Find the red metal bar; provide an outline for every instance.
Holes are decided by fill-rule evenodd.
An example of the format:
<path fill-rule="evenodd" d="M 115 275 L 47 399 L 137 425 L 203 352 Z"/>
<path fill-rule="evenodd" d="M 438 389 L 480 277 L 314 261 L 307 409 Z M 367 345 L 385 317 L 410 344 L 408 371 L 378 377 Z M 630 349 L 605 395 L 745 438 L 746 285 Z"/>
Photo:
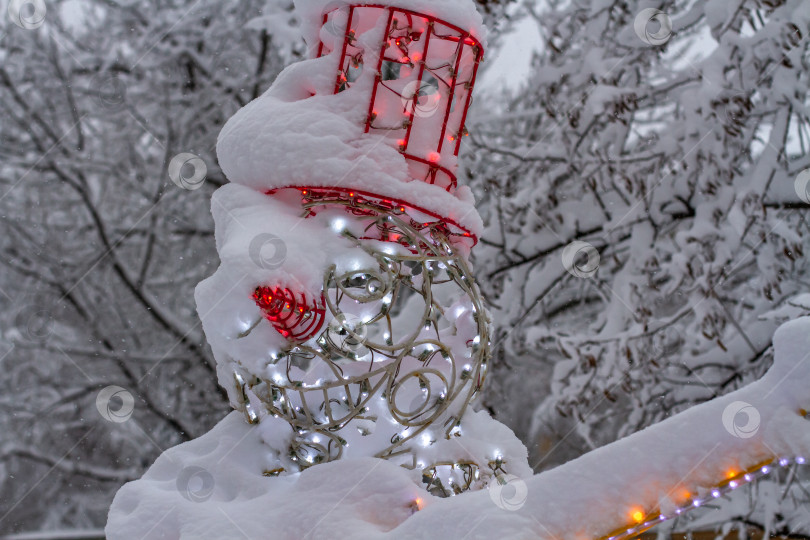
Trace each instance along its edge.
<path fill-rule="evenodd" d="M 459 44 L 456 52 L 457 56 L 452 79 L 451 78 L 452 85 L 451 85 L 449 98 L 443 124 L 437 152 L 440 154 L 442 149 L 446 133 L 452 106 L 452 102 L 455 96 L 455 92 L 460 61 L 464 51 L 463 42 L 459 38 Z"/>
<path fill-rule="evenodd" d="M 321 40 L 319 35 L 319 45 L 316 58 L 320 58 L 323 54 L 324 44 L 322 40 Z M 325 26 L 328 21 L 328 19 L 329 13 L 324 13 L 321 28 L 322 30 L 324 25 Z"/>
<path fill-rule="evenodd" d="M 416 108 L 421 90 L 421 84 L 428 56 L 430 38 L 433 32 L 433 26 L 432 22 L 428 22 L 427 28 L 425 42 L 422 54 L 421 64 L 417 80 L 416 92 L 413 99 L 412 109 L 409 116 L 410 120 L 404 139 L 404 145 L 401 149 L 407 149 L 414 121 Z"/>
<path fill-rule="evenodd" d="M 457 186 L 457 178 L 449 169 L 438 164 L 417 156 L 403 152 L 404 157 L 408 159 L 422 163 L 427 165 L 433 169 L 440 170 L 449 176 L 451 186 L 445 190 L 450 191 L 454 190 Z"/>
<path fill-rule="evenodd" d="M 384 40 L 380 48 L 377 68 L 375 75 L 375 81 L 373 87 L 365 129 L 365 133 L 370 132 L 373 110 L 378 89 L 379 84 L 381 80 L 381 68 L 387 49 L 386 45 L 387 45 L 394 10 L 389 8 L 388 11 L 388 17 L 385 29 Z"/>
<path fill-rule="evenodd" d="M 456 157 L 459 153 L 467 116 L 472 96 L 472 92 L 480 63 L 480 56 L 476 58 L 472 76 L 469 82 L 469 87 L 466 101 L 460 125 L 458 138 L 454 154 Z M 482 50 L 479 49 L 479 56 Z"/>
<path fill-rule="evenodd" d="M 350 6 L 348 18 L 346 25 L 345 33 L 343 43 L 341 54 L 339 60 L 339 67 L 335 89 L 334 93 L 337 94 L 340 88 L 340 82 L 341 73 L 343 73 L 343 63 L 344 63 L 349 39 L 351 23 L 352 23 L 354 6 Z"/>

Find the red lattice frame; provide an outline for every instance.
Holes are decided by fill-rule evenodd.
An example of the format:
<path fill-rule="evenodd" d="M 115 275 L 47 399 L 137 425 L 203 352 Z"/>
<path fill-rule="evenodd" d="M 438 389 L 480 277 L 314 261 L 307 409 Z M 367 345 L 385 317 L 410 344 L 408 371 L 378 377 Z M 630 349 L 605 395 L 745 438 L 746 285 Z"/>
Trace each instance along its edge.
<path fill-rule="evenodd" d="M 452 241 L 465 241 L 473 247 L 478 241 L 478 237 L 455 221 L 437 213 L 399 199 L 382 196 L 368 191 L 336 186 L 330 187 L 291 186 L 269 190 L 265 193 L 272 196 L 285 189 L 294 189 L 300 192 L 302 196 L 302 205 L 307 206 L 314 202 L 330 202 L 351 208 L 357 203 L 364 203 L 378 207 L 380 211 L 398 212 L 403 214 L 416 213 L 435 219 L 430 223 L 425 223 L 418 219 L 411 217 L 414 226 L 427 226 L 433 223 L 441 222 L 448 239 Z M 310 213 L 305 217 L 312 217 L 314 213 Z"/>
<path fill-rule="evenodd" d="M 364 64 L 363 56 L 376 58 L 373 84 L 364 132 L 377 131 L 388 132 L 386 136 L 399 131 L 404 131 L 401 138 L 391 141 L 410 163 L 415 178 L 422 177 L 421 171 L 425 171 L 423 179 L 426 183 L 437 184 L 451 192 L 458 186 L 454 168 L 442 165 L 441 160 L 458 156 L 462 138 L 466 133 L 465 124 L 479 65 L 484 55 L 483 46 L 470 32 L 436 17 L 402 8 L 375 4 L 357 4 L 337 8 L 324 14 L 323 25 L 328 25 L 330 17 L 343 10 L 347 10 L 346 26 L 342 29 L 343 35 L 335 93 L 350 86 L 350 70 Z M 441 123 L 417 113 L 420 109 L 419 99 L 424 96 L 423 89 L 431 87 L 425 82 L 428 77 L 436 84 L 440 103 L 444 105 Z M 383 39 L 375 51 L 364 50 L 356 45 L 358 27 L 365 32 L 374 27 L 384 16 L 386 20 Z M 383 77 L 383 66 L 386 62 L 397 67 L 398 72 L 411 70 L 412 74 L 393 79 L 393 83 L 410 80 L 413 96 L 401 93 Z M 405 107 L 402 125 L 374 125 L 384 113 L 389 121 L 395 115 L 389 110 L 379 111 L 396 99 L 392 94 L 399 97 Z M 433 140 L 436 144 L 414 145 L 414 130 L 420 131 L 421 139 Z M 318 58 L 332 53 L 321 40 L 317 53 Z M 419 43 L 413 52 L 408 46 Z M 438 51 L 433 57 L 431 51 Z"/>

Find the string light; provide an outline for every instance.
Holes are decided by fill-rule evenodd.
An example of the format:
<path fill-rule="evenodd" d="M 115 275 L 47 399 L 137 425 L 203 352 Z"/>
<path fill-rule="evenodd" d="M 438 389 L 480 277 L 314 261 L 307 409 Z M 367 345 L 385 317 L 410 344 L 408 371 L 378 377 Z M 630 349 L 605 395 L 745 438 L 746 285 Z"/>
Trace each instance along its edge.
<path fill-rule="evenodd" d="M 644 511 L 638 508 L 633 508 L 629 511 L 630 521 L 636 522 L 634 525 L 620 529 L 606 536 L 601 537 L 600 540 L 629 540 L 660 523 L 677 517 L 692 509 L 701 507 L 707 500 L 698 497 L 694 497 L 686 490 L 683 494 L 686 501 L 668 513 L 657 511 L 647 515 L 651 517 L 646 517 Z M 802 455 L 791 459 L 784 457 L 770 460 L 764 463 L 759 464 L 745 472 L 736 474 L 730 477 L 726 474 L 727 480 L 711 488 L 710 493 L 711 497 L 716 499 L 745 484 L 749 484 L 758 479 L 766 476 L 772 471 L 774 466 L 785 468 L 794 464 L 801 465 L 806 464 L 806 459 Z"/>
<path fill-rule="evenodd" d="M 346 220 L 341 218 L 336 218 L 331 223 L 331 227 L 334 232 L 339 233 L 343 232 L 346 228 Z"/>

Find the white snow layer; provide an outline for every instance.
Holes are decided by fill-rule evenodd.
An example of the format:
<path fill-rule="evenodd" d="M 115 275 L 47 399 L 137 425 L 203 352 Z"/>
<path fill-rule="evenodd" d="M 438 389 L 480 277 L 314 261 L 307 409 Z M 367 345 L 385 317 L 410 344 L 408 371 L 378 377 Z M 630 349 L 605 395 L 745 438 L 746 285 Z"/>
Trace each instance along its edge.
<path fill-rule="evenodd" d="M 486 29 L 480 14 L 471 0 L 377 0 L 367 3 L 377 6 L 387 6 L 398 7 L 433 16 L 467 31 L 486 48 Z M 310 47 L 317 46 L 320 29 L 319 24 L 324 14 L 336 9 L 353 4 L 362 6 L 363 2 L 347 0 L 295 0 L 295 9 L 304 22 L 301 29 L 306 42 Z"/>
<path fill-rule="evenodd" d="M 531 477 L 524 466 L 513 463 L 512 468 L 522 479 L 445 499 L 433 498 L 420 488 L 416 473 L 375 458 L 347 459 L 317 466 L 289 477 L 264 477 L 261 472 L 274 463 L 268 457 L 268 443 L 288 426 L 283 421 L 250 427 L 238 413 L 231 413 L 209 434 L 166 451 L 140 480 L 124 485 L 111 506 L 106 532 L 108 540 L 153 539 L 292 539 L 346 538 L 359 539 L 414 538 L 468 539 L 597 538 L 628 523 L 631 509 L 672 508 L 666 496 L 681 487 L 694 493 L 721 482 L 729 469 L 744 470 L 772 457 L 810 455 L 810 425 L 797 411 L 810 409 L 810 395 L 806 392 L 810 373 L 810 318 L 806 317 L 783 324 L 774 337 L 775 363 L 762 379 L 733 393 L 704 404 L 549 471 Z M 506 428 L 479 412 L 465 417 L 474 439 L 501 441 L 512 447 L 515 438 Z M 760 416 L 755 428 L 735 435 L 724 419 L 724 410 L 739 408 L 740 403 L 753 406 Z"/>

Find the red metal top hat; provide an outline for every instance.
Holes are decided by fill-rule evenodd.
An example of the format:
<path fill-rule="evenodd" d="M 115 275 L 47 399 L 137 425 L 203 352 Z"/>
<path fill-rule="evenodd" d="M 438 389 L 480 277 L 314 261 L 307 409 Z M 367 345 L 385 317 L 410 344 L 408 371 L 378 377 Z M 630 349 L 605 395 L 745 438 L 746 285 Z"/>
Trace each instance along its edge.
<path fill-rule="evenodd" d="M 462 138 L 466 135 L 465 122 L 479 65 L 485 52 L 482 44 L 469 32 L 434 16 L 397 7 L 363 4 L 336 8 L 322 15 L 324 31 L 339 36 L 333 43 L 341 49 L 340 62 L 335 85 L 335 94 L 351 87 L 365 68 L 374 70 L 375 78 L 369 99 L 365 131 L 382 134 L 389 144 L 399 149 L 407 160 L 411 177 L 454 191 L 457 185 L 455 171 Z M 360 43 L 357 37 L 371 32 L 380 28 L 379 41 Z M 330 45 L 321 41 L 317 51 L 318 57 L 333 53 Z"/>

